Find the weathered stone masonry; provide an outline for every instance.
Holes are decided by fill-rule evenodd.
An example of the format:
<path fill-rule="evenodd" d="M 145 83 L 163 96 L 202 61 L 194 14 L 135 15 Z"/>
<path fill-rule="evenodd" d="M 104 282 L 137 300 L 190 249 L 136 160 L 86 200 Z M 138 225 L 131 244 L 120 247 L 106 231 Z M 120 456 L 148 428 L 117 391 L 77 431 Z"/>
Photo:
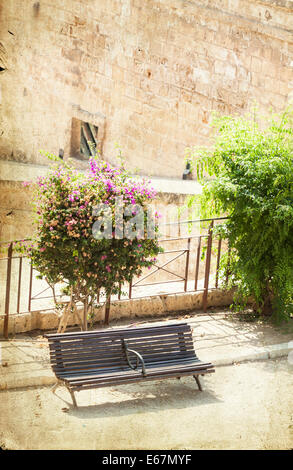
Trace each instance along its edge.
<path fill-rule="evenodd" d="M 131 167 L 139 167 L 142 173 L 176 177 L 181 177 L 183 166 L 182 158 L 186 146 L 208 143 L 210 110 L 214 109 L 226 113 L 243 113 L 255 99 L 266 112 L 270 106 L 280 111 L 287 102 L 293 79 L 292 73 L 293 47 L 292 43 L 293 1 L 217 0 L 194 1 L 170 0 L 39 0 L 1 0 L 1 31 L 0 66 L 7 70 L 1 71 L 1 158 L 44 164 L 44 158 L 37 153 L 41 149 L 56 153 L 63 148 L 66 158 L 70 153 L 71 127 L 73 117 L 98 121 L 103 129 L 103 155 L 110 160 L 115 155 L 114 144 L 119 142 Z"/>
<path fill-rule="evenodd" d="M 257 100 L 262 111 L 268 112 L 270 107 L 277 111 L 282 110 L 288 102 L 293 84 L 293 2 L 284 0 L 186 0 L 0 0 L 0 84 L 1 90 L 0 159 L 27 163 L 33 174 L 37 171 L 31 164 L 46 165 L 46 159 L 38 153 L 42 149 L 57 154 L 62 150 L 66 159 L 71 155 L 74 119 L 89 122 L 99 128 L 100 149 L 105 159 L 115 161 L 115 143 L 119 142 L 131 170 L 138 168 L 141 174 L 182 178 L 184 149 L 188 146 L 209 143 L 209 122 L 211 110 L 217 110 L 223 113 L 243 113 Z M 7 175 L 7 163 L 4 181 L 0 181 L 1 197 L 0 217 L 5 220 L 7 209 L 16 209 L 12 216 L 18 225 L 17 237 L 21 227 L 17 221 L 30 225 L 29 219 L 25 219 L 27 200 L 23 198 L 21 184 L 14 181 L 15 166 L 11 165 L 11 177 Z M 17 235 L 10 229 L 9 236 Z M 22 235 L 27 236 L 27 226 Z"/>

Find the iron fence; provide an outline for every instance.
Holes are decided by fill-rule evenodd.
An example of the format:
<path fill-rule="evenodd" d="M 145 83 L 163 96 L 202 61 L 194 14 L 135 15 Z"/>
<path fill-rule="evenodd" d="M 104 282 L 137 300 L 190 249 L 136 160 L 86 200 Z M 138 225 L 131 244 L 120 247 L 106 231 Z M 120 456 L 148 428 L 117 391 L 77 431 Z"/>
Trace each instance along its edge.
<path fill-rule="evenodd" d="M 218 218 L 197 220 L 182 222 L 187 224 L 204 223 L 209 223 L 206 233 L 182 237 L 172 237 L 159 240 L 161 245 L 173 245 L 173 249 L 165 249 L 158 257 L 170 258 L 160 263 L 159 258 L 151 271 L 133 279 L 128 286 L 122 286 L 125 290 L 122 295 L 112 296 L 110 300 L 129 300 L 135 298 L 151 297 L 159 294 L 164 295 L 178 294 L 184 292 L 203 292 L 202 305 L 203 311 L 207 310 L 208 289 L 218 288 L 219 282 L 219 272 L 221 256 L 225 251 L 229 253 L 227 242 L 220 237 L 213 234 L 214 225 L 218 222 L 227 219 L 224 217 Z M 38 273 L 32 266 L 28 257 L 15 252 L 14 246 L 19 240 L 4 242 L 0 244 L 6 246 L 5 256 L 0 258 L 2 297 L 0 316 L 4 316 L 4 326 L 3 331 L 4 337 L 8 338 L 8 328 L 9 316 L 23 313 L 50 310 L 54 309 L 56 299 L 66 298 L 61 291 L 61 286 L 50 286 L 44 281 L 39 281 L 37 277 Z M 105 295 L 101 292 L 97 292 L 97 305 L 105 300 Z M 177 260 L 181 263 L 174 269 L 169 266 Z M 153 282 L 148 282 L 152 276 L 158 279 Z M 179 247 L 182 242 L 185 246 Z M 167 276 L 167 280 L 161 275 Z"/>

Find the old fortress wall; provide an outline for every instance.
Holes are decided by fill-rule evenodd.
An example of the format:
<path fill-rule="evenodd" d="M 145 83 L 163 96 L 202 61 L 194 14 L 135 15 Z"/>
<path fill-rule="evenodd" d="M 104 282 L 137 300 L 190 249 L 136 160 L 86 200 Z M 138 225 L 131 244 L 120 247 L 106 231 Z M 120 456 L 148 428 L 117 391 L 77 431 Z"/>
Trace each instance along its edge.
<path fill-rule="evenodd" d="M 209 143 L 209 122 L 212 109 L 224 113 L 245 113 L 255 101 L 263 112 L 283 110 L 289 100 L 293 85 L 293 2 L 284 0 L 67 0 L 2 0 L 0 14 L 0 58 L 1 114 L 0 159 L 5 162 L 5 175 L 1 182 L 0 208 L 4 209 L 10 208 L 27 211 L 28 200 L 22 197 L 18 182 L 13 181 L 15 172 L 23 172 L 23 180 L 37 171 L 35 165 L 46 165 L 46 159 L 38 153 L 41 149 L 57 154 L 61 151 L 66 159 L 71 156 L 76 138 L 75 122 L 87 122 L 98 128 L 99 149 L 106 160 L 114 161 L 116 153 L 115 143 L 119 144 L 131 169 L 147 175 L 181 178 L 184 167 L 183 157 L 186 146 Z M 25 219 L 20 213 L 10 224 L 15 225 Z M 24 171 L 20 163 L 26 163 Z"/>

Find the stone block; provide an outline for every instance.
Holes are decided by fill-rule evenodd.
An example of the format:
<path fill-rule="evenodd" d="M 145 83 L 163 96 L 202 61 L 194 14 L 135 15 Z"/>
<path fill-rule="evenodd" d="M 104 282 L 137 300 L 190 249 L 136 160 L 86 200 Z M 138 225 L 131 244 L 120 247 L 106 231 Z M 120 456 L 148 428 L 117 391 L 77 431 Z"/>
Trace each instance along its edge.
<path fill-rule="evenodd" d="M 268 76 L 274 78 L 275 78 L 278 76 L 278 72 L 279 70 L 277 66 L 271 62 L 266 61 L 268 60 L 264 60 L 263 59 L 262 64 L 261 72 L 263 76 Z"/>
<path fill-rule="evenodd" d="M 232 80 L 236 77 L 236 70 L 235 66 L 223 61 L 216 60 L 215 63 L 215 73 L 217 73 L 226 77 Z"/>
<path fill-rule="evenodd" d="M 261 58 L 252 56 L 254 57 L 251 57 L 251 70 L 252 72 L 261 73 L 262 69 L 262 64 L 263 60 Z"/>

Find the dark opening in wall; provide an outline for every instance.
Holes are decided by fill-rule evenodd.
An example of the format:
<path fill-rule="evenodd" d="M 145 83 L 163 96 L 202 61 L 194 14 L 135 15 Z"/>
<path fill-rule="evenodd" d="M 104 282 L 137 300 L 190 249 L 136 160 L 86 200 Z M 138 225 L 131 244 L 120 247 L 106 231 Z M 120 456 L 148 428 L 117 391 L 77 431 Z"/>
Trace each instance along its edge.
<path fill-rule="evenodd" d="M 33 6 L 34 15 L 37 16 L 39 14 L 40 6 L 40 2 L 38 1 L 34 3 Z"/>
<path fill-rule="evenodd" d="M 88 122 L 85 122 L 73 117 L 72 122 L 71 147 L 71 155 L 72 157 L 84 160 L 88 160 L 90 156 L 94 156 L 99 148 L 98 134 L 99 130 L 98 126 Z"/>
<path fill-rule="evenodd" d="M 95 154 L 98 142 L 98 127 L 86 122 L 81 122 L 80 148 L 80 152 L 85 158 L 89 158 L 90 156 Z"/>
<path fill-rule="evenodd" d="M 6 50 L 2 42 L 0 42 L 0 73 L 5 71 L 7 68 L 6 63 L 7 65 L 7 55 Z"/>

